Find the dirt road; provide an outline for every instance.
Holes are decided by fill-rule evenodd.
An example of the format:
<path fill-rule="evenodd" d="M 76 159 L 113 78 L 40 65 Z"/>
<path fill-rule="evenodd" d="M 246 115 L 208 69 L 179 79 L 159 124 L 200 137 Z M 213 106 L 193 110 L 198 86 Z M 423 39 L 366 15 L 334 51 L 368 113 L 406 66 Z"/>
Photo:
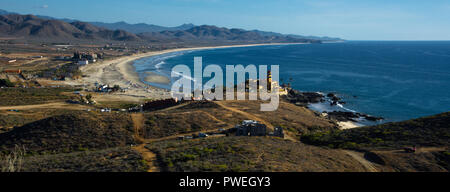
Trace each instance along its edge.
<path fill-rule="evenodd" d="M 264 124 L 272 131 L 274 130 L 274 126 L 270 123 L 256 116 L 246 112 L 240 110 L 232 107 L 229 107 L 225 105 L 221 102 L 214 102 L 223 108 L 228 110 L 234 112 L 238 113 L 244 116 L 248 119 L 255 120 L 263 124 Z M 297 142 L 299 141 L 290 135 L 290 134 L 291 133 L 286 130 L 285 131 L 285 139 L 295 142 Z"/>
<path fill-rule="evenodd" d="M 0 110 L 27 110 L 32 109 L 47 108 L 51 108 L 58 109 L 65 108 L 73 110 L 84 110 L 89 108 L 89 107 L 81 105 L 67 104 L 69 103 L 59 102 L 55 102 L 53 103 L 39 104 L 33 105 L 29 105 L 11 106 L 0 106 Z"/>
<path fill-rule="evenodd" d="M 146 148 L 144 147 L 148 144 L 144 143 L 134 147 L 132 148 L 142 154 L 143 158 L 147 164 L 148 168 L 147 172 L 160 172 L 160 168 L 158 167 L 156 162 L 157 162 L 156 154 L 152 152 Z"/>
<path fill-rule="evenodd" d="M 343 150 L 344 152 L 352 157 L 360 163 L 370 172 L 379 172 L 375 166 L 374 167 L 373 163 L 364 158 L 364 153 L 353 151 L 347 150 Z"/>
<path fill-rule="evenodd" d="M 147 164 L 148 168 L 147 172 L 159 172 L 160 170 L 156 163 L 157 161 L 156 154 L 152 152 L 146 148 L 145 147 L 149 142 L 149 141 L 143 138 L 141 134 L 144 134 L 144 121 L 145 119 L 143 114 L 141 113 L 133 113 L 135 114 L 131 114 L 131 116 L 133 123 L 135 134 L 134 136 L 136 140 L 141 141 L 139 142 L 143 143 L 132 148 L 140 153 Z"/>

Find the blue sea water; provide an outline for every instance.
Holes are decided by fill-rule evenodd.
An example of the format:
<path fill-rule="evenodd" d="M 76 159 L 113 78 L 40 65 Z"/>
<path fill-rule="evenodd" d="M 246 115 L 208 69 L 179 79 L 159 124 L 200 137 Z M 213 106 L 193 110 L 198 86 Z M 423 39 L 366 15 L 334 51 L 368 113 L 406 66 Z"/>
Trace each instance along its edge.
<path fill-rule="evenodd" d="M 146 70 L 169 76 L 173 65 L 184 64 L 192 67 L 194 55 L 203 57 L 203 65 L 216 64 L 221 66 L 242 64 L 267 65 L 280 65 L 280 77 L 285 82 L 291 82 L 294 88 L 302 91 L 333 92 L 344 98 L 346 102 L 342 109 L 350 110 L 383 117 L 388 121 L 400 121 L 450 111 L 450 41 L 420 41 L 416 42 L 376 41 L 351 41 L 342 43 L 262 46 L 216 49 L 173 53 L 139 60 L 134 64 L 138 73 L 142 75 Z M 334 110 L 324 105 L 310 106 L 318 111 L 327 110 Z M 163 85 L 151 84 L 160 87 L 167 88 L 171 85 Z"/>

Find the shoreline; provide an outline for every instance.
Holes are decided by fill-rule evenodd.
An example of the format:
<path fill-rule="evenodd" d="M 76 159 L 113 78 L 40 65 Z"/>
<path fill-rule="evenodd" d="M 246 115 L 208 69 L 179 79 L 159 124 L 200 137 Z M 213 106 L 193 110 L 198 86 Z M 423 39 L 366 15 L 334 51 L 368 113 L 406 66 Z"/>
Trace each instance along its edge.
<path fill-rule="evenodd" d="M 201 47 L 183 48 L 172 49 L 136 54 L 117 58 L 110 60 L 106 60 L 81 67 L 80 70 L 87 76 L 80 79 L 68 81 L 67 84 L 72 85 L 81 85 L 86 89 L 93 89 L 95 83 L 113 85 L 118 85 L 122 88 L 126 89 L 126 93 L 115 93 L 106 95 L 96 98 L 99 101 L 128 101 L 139 102 L 145 99 L 165 99 L 170 98 L 170 92 L 171 91 L 149 85 L 141 81 L 141 80 L 133 65 L 133 62 L 139 59 L 170 53 L 185 51 L 190 51 L 214 49 L 218 49 L 240 47 L 271 46 L 276 45 L 286 45 L 307 44 L 309 43 L 267 43 L 263 44 L 250 44 L 236 45 L 214 46 Z M 158 80 L 163 80 L 157 77 L 148 77 Z"/>
<path fill-rule="evenodd" d="M 118 101 L 141 102 L 142 100 L 149 99 L 154 100 L 171 98 L 170 91 L 165 89 L 152 86 L 143 82 L 133 65 L 134 61 L 144 58 L 146 58 L 171 53 L 186 51 L 190 51 L 214 49 L 232 48 L 237 47 L 250 47 L 261 46 L 284 45 L 307 44 L 309 43 L 274 43 L 270 44 L 252 44 L 238 45 L 216 46 L 202 47 L 184 48 L 172 49 L 143 53 L 121 57 L 110 60 L 105 60 L 100 62 L 87 65 L 80 68 L 87 77 L 68 83 L 73 84 L 84 85 L 85 88 L 93 88 L 95 83 L 114 85 L 118 85 L 121 87 L 126 89 L 126 93 L 116 93 L 98 96 L 94 99 L 98 101 Z M 170 79 L 164 76 L 151 72 L 146 72 L 148 75 L 144 81 L 151 80 L 155 83 L 166 82 L 170 83 Z M 354 122 L 345 121 L 338 121 L 337 124 L 341 130 L 350 129 L 365 126 Z"/>

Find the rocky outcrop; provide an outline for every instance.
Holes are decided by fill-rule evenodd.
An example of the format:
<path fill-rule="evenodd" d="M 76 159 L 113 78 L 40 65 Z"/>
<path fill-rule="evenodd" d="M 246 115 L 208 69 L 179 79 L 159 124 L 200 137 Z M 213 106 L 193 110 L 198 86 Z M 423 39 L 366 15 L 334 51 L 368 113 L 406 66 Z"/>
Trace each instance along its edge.
<path fill-rule="evenodd" d="M 338 111 L 334 111 L 332 112 L 325 112 L 327 113 L 329 118 L 339 121 L 348 121 L 357 122 L 357 120 L 362 118 L 369 121 L 377 121 L 382 120 L 385 118 L 372 116 L 366 114 L 360 113 L 350 112 Z"/>
<path fill-rule="evenodd" d="M 322 103 L 329 102 L 331 106 L 339 104 L 344 104 L 347 103 L 341 99 L 337 94 L 333 93 L 328 93 L 326 96 L 321 93 L 317 92 L 302 92 L 293 89 L 289 89 L 288 94 L 284 97 L 287 101 L 299 106 L 307 107 L 310 103 Z M 350 121 L 357 122 L 358 119 L 364 119 L 370 121 L 378 121 L 384 119 L 381 117 L 377 117 L 361 113 L 352 112 L 344 111 L 334 111 L 332 112 L 323 112 L 327 113 L 329 118 L 338 121 Z"/>
<path fill-rule="evenodd" d="M 299 105 L 301 104 L 302 105 L 310 103 L 315 103 L 324 102 L 324 95 L 320 93 L 314 92 L 302 92 L 292 89 L 290 89 L 287 94 L 286 98 L 289 102 L 294 103 Z"/>

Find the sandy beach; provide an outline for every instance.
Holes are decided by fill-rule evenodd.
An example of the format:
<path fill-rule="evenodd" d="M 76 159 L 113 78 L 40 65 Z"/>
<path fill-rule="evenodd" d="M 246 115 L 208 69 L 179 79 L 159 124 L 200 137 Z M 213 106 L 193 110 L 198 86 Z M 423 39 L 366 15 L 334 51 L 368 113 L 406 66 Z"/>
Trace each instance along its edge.
<path fill-rule="evenodd" d="M 363 125 L 360 125 L 354 122 L 348 121 L 340 121 L 336 123 L 339 125 L 339 129 L 343 130 L 347 129 L 351 129 L 360 127 Z"/>
<path fill-rule="evenodd" d="M 214 49 L 237 47 L 264 46 L 269 45 L 301 44 L 305 43 L 275 43 L 273 44 L 259 44 L 237 45 L 224 46 L 206 47 L 186 48 L 172 49 L 160 51 L 150 52 L 126 56 L 110 60 L 106 60 L 84 66 L 80 68 L 85 77 L 77 80 L 68 81 L 67 84 L 74 85 L 81 85 L 88 89 L 92 89 L 95 87 L 95 83 L 112 85 L 118 85 L 122 88 L 127 89 L 124 93 L 123 92 L 105 95 L 101 97 L 96 97 L 97 101 L 131 101 L 136 102 L 151 99 L 161 99 L 170 98 L 170 91 L 164 89 L 153 87 L 144 83 L 141 81 L 132 64 L 136 60 L 147 57 L 155 56 L 168 53 L 183 51 Z M 149 76 L 145 79 L 158 83 L 167 83 L 168 81 L 167 77 L 162 77 L 156 74 L 149 73 Z"/>

